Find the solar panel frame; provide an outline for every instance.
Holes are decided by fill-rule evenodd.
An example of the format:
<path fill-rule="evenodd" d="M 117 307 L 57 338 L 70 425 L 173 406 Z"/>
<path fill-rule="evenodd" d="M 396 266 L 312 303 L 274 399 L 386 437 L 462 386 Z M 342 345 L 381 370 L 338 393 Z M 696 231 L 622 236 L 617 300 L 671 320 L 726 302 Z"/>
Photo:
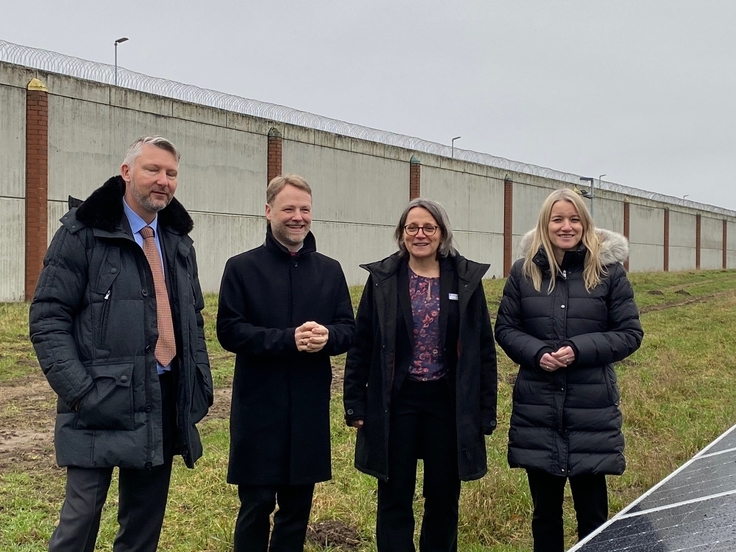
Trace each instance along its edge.
<path fill-rule="evenodd" d="M 650 489 L 591 534 L 571 548 L 567 552 L 666 552 L 675 551 L 716 552 L 736 550 L 736 425 L 734 425 L 684 464 Z"/>

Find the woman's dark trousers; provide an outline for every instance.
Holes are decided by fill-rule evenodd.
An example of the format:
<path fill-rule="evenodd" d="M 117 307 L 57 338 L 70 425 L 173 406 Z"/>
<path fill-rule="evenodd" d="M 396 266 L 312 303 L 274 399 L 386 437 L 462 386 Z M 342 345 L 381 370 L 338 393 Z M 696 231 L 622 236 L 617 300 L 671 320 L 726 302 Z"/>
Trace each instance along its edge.
<path fill-rule="evenodd" d="M 563 508 L 564 488 L 569 478 L 578 526 L 578 538 L 582 539 L 606 522 L 608 515 L 608 501 L 605 475 L 586 475 L 568 478 L 550 475 L 544 472 L 533 470 L 527 471 L 534 508 L 532 531 L 534 542 L 534 552 L 564 552 Z"/>
<path fill-rule="evenodd" d="M 389 445 L 389 477 L 387 482 L 378 481 L 377 544 L 379 552 L 415 552 L 413 504 L 416 480 L 417 458 L 423 458 L 424 466 L 423 496 L 425 501 L 419 546 L 421 552 L 455 552 L 457 547 L 458 502 L 460 491 L 460 481 L 458 475 L 456 433 L 454 405 L 447 383 L 444 379 L 433 382 L 416 382 L 408 380 L 404 383 L 391 412 Z"/>

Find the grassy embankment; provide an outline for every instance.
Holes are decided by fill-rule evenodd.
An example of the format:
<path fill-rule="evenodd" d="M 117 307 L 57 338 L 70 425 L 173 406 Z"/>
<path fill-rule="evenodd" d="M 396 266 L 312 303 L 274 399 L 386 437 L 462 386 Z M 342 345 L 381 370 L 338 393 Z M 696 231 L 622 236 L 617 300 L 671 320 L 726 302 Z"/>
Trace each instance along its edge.
<path fill-rule="evenodd" d="M 631 274 L 646 334 L 643 348 L 617 367 L 625 421 L 628 467 L 624 476 L 609 478 L 611 510 L 616 512 L 686 460 L 736 421 L 736 371 L 733 367 L 736 347 L 732 329 L 736 326 L 736 271 Z M 510 552 L 530 549 L 529 524 L 531 504 L 523 472 L 506 467 L 505 451 L 514 367 L 501 352 L 499 356 L 499 430 L 488 440 L 489 474 L 480 481 L 464 484 L 461 501 L 460 550 L 471 552 Z M 169 551 L 231 551 L 231 535 L 237 508 L 236 490 L 225 483 L 228 448 L 228 420 L 222 416 L 208 419 L 201 425 L 206 454 L 193 472 L 176 461 L 168 510 L 160 548 Z M 25 453 L 22 462 L 0 464 L 0 550 L 42 551 L 53 528 L 63 496 L 63 471 L 53 467 L 48 455 L 39 454 L 37 464 Z M 354 432 L 343 424 L 340 396 L 335 395 L 332 406 L 333 462 L 334 476 L 331 482 L 318 485 L 312 519 L 314 524 L 331 521 L 355 529 L 360 542 L 351 550 L 374 551 L 375 481 L 352 468 Z M 24 404 L 3 399 L 6 386 L 29 385 L 40 373 L 27 340 L 27 305 L 0 305 L 0 387 L 0 426 L 24 431 Z M 206 317 L 210 351 L 216 386 L 226 390 L 231 380 L 233 358 L 216 343 L 214 327 L 215 296 L 208 296 Z M 104 513 L 98 548 L 108 550 L 116 528 L 114 488 Z M 489 281 L 486 288 L 491 314 L 496 311 L 504 281 Z M 569 492 L 566 501 L 566 525 L 569 542 L 573 543 L 573 522 Z M 310 543 L 307 550 L 338 550 Z M 53 409 L 53 398 L 46 394 L 44 408 Z M 421 512 L 421 488 L 417 491 L 416 511 Z M 352 290 L 356 303 L 360 289 Z"/>

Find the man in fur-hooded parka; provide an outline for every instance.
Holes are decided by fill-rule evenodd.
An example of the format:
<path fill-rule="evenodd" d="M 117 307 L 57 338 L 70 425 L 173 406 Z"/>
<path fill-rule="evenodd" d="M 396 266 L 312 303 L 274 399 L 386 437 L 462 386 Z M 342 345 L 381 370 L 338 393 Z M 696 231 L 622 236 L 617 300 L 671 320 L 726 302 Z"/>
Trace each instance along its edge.
<path fill-rule="evenodd" d="M 94 549 L 100 515 L 114 467 L 120 468 L 118 514 L 120 526 L 113 548 L 146 552 L 156 550 L 166 505 L 173 456 L 180 453 L 190 469 L 203 452 L 196 425 L 206 414 L 213 398 L 212 380 L 204 337 L 202 311 L 204 307 L 192 238 L 188 235 L 193 226 L 192 218 L 174 197 L 179 157 L 175 146 L 162 137 L 145 137 L 131 145 L 119 175 L 111 178 L 82 202 L 70 199 L 70 211 L 64 216 L 47 252 L 30 310 L 30 336 L 46 379 L 58 396 L 55 441 L 58 465 L 67 467 L 67 491 L 59 522 L 48 550 L 68 552 Z M 159 337 L 157 304 L 163 299 L 169 304 L 175 342 L 174 357 L 163 367 L 156 361 L 171 358 L 155 351 Z M 142 228 L 151 227 L 158 242 L 151 256 L 158 256 L 167 287 L 157 295 L 151 266 L 144 252 Z"/>
<path fill-rule="evenodd" d="M 575 250 L 566 252 L 553 291 L 549 294 L 550 264 L 542 248 L 533 259 L 544 274 L 539 292 L 522 273 L 523 257 L 514 264 L 504 289 L 495 328 L 496 339 L 508 356 L 520 367 L 513 393 L 513 410 L 510 423 L 508 458 L 510 466 L 542 471 L 552 475 L 571 477 L 592 474 L 622 474 L 625 468 L 622 422 L 614 364 L 632 354 L 641 344 L 643 333 L 631 287 L 622 264 L 628 256 L 628 242 L 621 234 L 598 229 L 605 273 L 599 285 L 589 291 L 584 288 L 583 269 L 587 250 L 582 244 Z M 538 366 L 541 357 L 567 345 L 575 350 L 575 361 L 565 369 L 547 373 Z M 531 232 L 522 241 L 522 254 L 528 251 L 531 241 Z"/>
<path fill-rule="evenodd" d="M 161 401 L 154 352 L 157 335 L 155 298 L 151 273 L 142 250 L 133 239 L 121 205 L 125 184 L 119 175 L 109 180 L 78 207 L 73 208 L 61 218 L 62 226 L 57 232 L 47 253 L 30 310 L 30 332 L 41 366 L 58 397 L 55 439 L 57 459 L 60 466 L 146 468 L 162 464 Z M 174 200 L 158 215 L 164 249 L 174 326 L 177 337 L 177 356 L 180 360 L 178 397 L 179 417 L 179 451 L 190 468 L 202 453 L 200 437 L 194 424 L 204 417 L 212 400 L 212 381 L 204 337 L 202 313 L 204 302 L 199 284 L 193 243 L 188 234 L 194 224 L 178 200 Z M 108 377 L 115 378 L 117 389 L 99 409 L 100 420 L 84 420 L 84 409 L 71 410 L 96 384 Z M 123 410 L 106 409 L 125 405 Z"/>
<path fill-rule="evenodd" d="M 42 369 L 58 397 L 55 439 L 57 461 L 60 466 L 147 468 L 162 464 L 161 396 L 154 353 L 158 332 L 156 324 L 156 300 L 151 272 L 142 250 L 134 240 L 123 210 L 124 180 L 115 175 L 85 201 L 65 214 L 47 253 L 30 310 L 30 334 Z M 193 226 L 191 217 L 175 198 L 159 215 L 160 238 L 163 244 L 167 280 L 179 362 L 177 402 L 179 451 L 190 468 L 202 454 L 202 445 L 195 424 L 204 417 L 212 401 L 212 382 L 201 314 L 204 302 L 199 284 L 193 241 L 188 234 Z M 116 382 L 114 388 L 97 410 L 82 400 L 96 385 L 110 379 Z M 81 402 L 86 407 L 73 411 L 71 407 Z M 94 415 L 96 419 L 85 419 L 86 414 Z"/>

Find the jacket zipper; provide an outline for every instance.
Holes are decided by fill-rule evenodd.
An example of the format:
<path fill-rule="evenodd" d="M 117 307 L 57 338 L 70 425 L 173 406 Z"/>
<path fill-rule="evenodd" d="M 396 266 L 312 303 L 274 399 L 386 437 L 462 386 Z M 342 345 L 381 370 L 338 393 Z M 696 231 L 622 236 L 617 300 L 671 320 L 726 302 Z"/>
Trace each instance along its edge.
<path fill-rule="evenodd" d="M 100 328 L 100 333 L 98 342 L 101 347 L 105 347 L 103 342 L 106 335 L 107 326 L 108 320 L 108 316 L 109 306 L 110 302 L 109 299 L 111 295 L 111 288 L 109 288 L 105 294 L 103 298 L 103 303 L 101 315 Z"/>

